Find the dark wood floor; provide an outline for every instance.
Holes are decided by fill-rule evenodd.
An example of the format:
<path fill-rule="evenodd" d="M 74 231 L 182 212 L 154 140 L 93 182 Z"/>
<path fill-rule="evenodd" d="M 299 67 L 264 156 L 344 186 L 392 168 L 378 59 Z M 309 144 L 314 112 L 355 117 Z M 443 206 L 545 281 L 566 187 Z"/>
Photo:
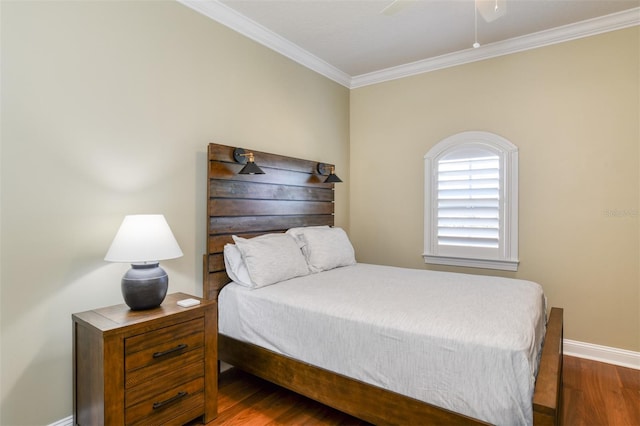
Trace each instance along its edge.
<path fill-rule="evenodd" d="M 640 370 L 631 369 L 579 358 L 564 356 L 564 404 L 563 415 L 564 425 L 571 426 L 587 425 L 640 426 Z"/>
<path fill-rule="evenodd" d="M 640 371 L 573 357 L 564 356 L 564 396 L 563 419 L 565 426 L 640 426 Z M 220 376 L 219 417 L 207 425 L 249 425 L 253 426 L 274 425 L 368 425 L 366 423 L 318 403 L 231 368 Z"/>

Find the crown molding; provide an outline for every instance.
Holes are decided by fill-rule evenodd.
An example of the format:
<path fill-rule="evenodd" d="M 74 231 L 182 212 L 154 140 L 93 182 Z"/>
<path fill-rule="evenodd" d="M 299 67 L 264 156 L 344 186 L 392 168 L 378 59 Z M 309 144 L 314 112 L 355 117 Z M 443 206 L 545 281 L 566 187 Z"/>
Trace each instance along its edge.
<path fill-rule="evenodd" d="M 257 42 L 310 69 L 346 87 L 350 87 L 351 81 L 351 76 L 286 39 L 216 0 L 176 0 L 180 3 Z"/>
<path fill-rule="evenodd" d="M 352 77 L 350 88 L 356 88 L 402 78 L 428 72 L 501 56 L 551 45 L 608 32 L 635 26 L 640 24 L 640 7 L 576 23 L 507 40 L 481 46 L 477 50 L 473 48 L 386 69 Z"/>
<path fill-rule="evenodd" d="M 461 51 L 355 76 L 351 76 L 286 39 L 216 0 L 176 0 L 180 3 L 275 51 L 292 60 L 350 89 L 371 85 L 469 63 L 569 41 L 603 33 L 640 25 L 640 7 L 532 34 Z"/>

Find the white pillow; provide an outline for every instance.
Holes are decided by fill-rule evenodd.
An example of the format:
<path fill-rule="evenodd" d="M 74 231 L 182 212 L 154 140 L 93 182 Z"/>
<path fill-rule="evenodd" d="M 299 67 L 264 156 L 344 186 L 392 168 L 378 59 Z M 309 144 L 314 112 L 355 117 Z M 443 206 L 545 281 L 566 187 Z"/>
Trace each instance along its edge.
<path fill-rule="evenodd" d="M 250 288 L 254 287 L 245 264 L 242 258 L 242 255 L 239 249 L 233 244 L 225 244 L 223 251 L 224 257 L 224 261 L 227 274 L 231 280 L 237 283 Z"/>
<path fill-rule="evenodd" d="M 329 270 L 338 267 L 352 265 L 356 263 L 354 250 L 345 231 L 341 228 L 335 228 L 315 229 L 306 229 L 303 234 L 306 250 L 305 254 L 309 268 L 313 272 L 319 272 Z"/>
<path fill-rule="evenodd" d="M 250 239 L 246 239 L 236 236 L 232 236 L 241 254 L 254 287 L 257 288 L 300 276 L 307 275 L 309 271 L 305 258 L 293 237 L 286 234 L 267 234 Z"/>
<path fill-rule="evenodd" d="M 329 229 L 329 225 L 321 225 L 319 226 L 297 227 L 288 229 L 285 233 L 291 235 L 295 239 L 302 251 L 305 256 L 307 256 L 306 243 L 304 236 L 304 231 L 311 229 Z"/>

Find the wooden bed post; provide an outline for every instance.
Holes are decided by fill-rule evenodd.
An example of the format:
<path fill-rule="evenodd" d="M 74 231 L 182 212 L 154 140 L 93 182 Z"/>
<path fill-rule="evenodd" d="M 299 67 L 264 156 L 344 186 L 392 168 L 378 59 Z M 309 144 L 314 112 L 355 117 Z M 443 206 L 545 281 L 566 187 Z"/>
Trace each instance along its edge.
<path fill-rule="evenodd" d="M 557 425 L 561 424 L 562 411 L 563 335 L 563 308 L 552 308 L 549 317 L 538 373 L 533 401 L 534 425 L 538 426 Z"/>

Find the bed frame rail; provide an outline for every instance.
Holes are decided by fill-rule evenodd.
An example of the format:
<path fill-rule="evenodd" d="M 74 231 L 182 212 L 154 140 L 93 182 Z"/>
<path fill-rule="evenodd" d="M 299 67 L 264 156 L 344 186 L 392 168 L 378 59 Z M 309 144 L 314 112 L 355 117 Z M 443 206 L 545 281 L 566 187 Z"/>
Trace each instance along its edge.
<path fill-rule="evenodd" d="M 487 423 L 453 412 L 331 372 L 297 360 L 219 334 L 219 359 L 257 376 L 344 412 L 377 425 L 437 424 L 482 425 Z M 533 422 L 535 426 L 560 425 L 562 412 L 562 358 L 563 312 L 562 308 L 551 308 L 533 399 Z"/>
<path fill-rule="evenodd" d="M 487 425 L 487 423 L 427 404 L 421 401 L 379 388 L 270 351 L 263 348 L 252 348 L 245 343 L 219 334 L 219 358 L 245 371 L 356 417 L 377 425 L 418 425 L 422 424 L 447 425 Z"/>

